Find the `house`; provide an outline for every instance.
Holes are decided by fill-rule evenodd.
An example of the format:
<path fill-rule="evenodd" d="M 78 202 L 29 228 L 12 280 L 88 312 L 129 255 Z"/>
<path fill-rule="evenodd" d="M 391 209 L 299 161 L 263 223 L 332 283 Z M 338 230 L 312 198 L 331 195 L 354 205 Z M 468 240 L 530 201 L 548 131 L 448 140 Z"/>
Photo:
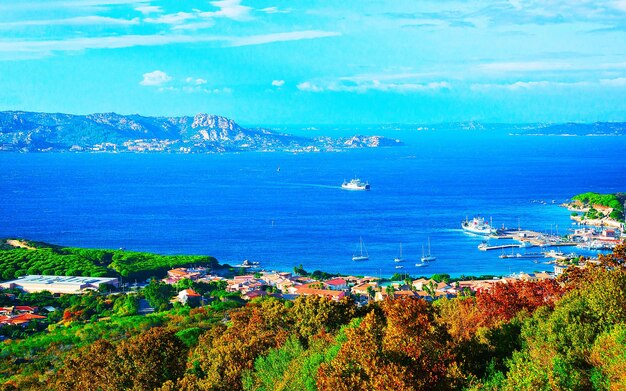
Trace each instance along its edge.
<path fill-rule="evenodd" d="M 201 295 L 196 292 L 192 289 L 186 289 L 181 291 L 180 291 L 178 295 L 177 294 L 177 299 L 180 303 L 184 305 L 195 306 L 199 305 L 201 300 Z"/>
<path fill-rule="evenodd" d="M 266 282 L 260 279 L 255 278 L 253 275 L 239 275 L 241 276 L 236 276 L 231 280 L 227 280 L 228 284 L 226 290 L 229 292 L 239 292 L 243 294 L 253 290 L 259 290 L 268 285 Z"/>
<path fill-rule="evenodd" d="M 5 315 L 19 314 L 26 313 L 33 313 L 37 311 L 38 307 L 24 306 L 11 306 L 7 307 L 0 307 L 0 314 Z"/>
<path fill-rule="evenodd" d="M 421 279 L 414 280 L 412 283 L 413 288 L 417 290 L 417 291 L 421 291 L 424 290 L 424 286 L 428 286 L 431 280 L 423 279 L 425 278 L 419 278 Z"/>
<path fill-rule="evenodd" d="M 535 275 L 538 280 L 542 281 L 555 278 L 554 274 L 546 272 L 539 272 L 535 273 Z"/>
<path fill-rule="evenodd" d="M 38 315 L 30 313 L 23 313 L 15 316 L 7 315 L 0 316 L 0 325 L 20 325 L 24 327 L 28 325 L 31 320 L 37 320 L 46 319 L 45 316 Z"/>
<path fill-rule="evenodd" d="M 337 290 L 344 290 L 348 288 L 347 286 L 347 282 L 345 279 L 341 278 L 336 278 L 324 281 L 324 283 L 330 288 L 328 289 Z"/>
<path fill-rule="evenodd" d="M 351 288 L 351 290 L 352 294 L 356 295 L 367 296 L 369 293 L 370 288 L 374 290 L 378 289 L 378 284 L 374 282 L 375 283 L 371 283 L 367 282 L 369 283 L 363 283 L 355 286 Z"/>
<path fill-rule="evenodd" d="M 345 297 L 346 293 L 342 291 L 338 291 L 326 289 L 317 289 L 304 286 L 297 286 L 295 290 L 294 294 L 305 296 L 315 295 L 328 298 L 335 301 L 339 301 Z"/>
<path fill-rule="evenodd" d="M 520 280 L 529 282 L 533 281 L 537 281 L 538 279 L 535 273 L 526 273 L 522 272 L 521 274 L 520 272 L 519 278 Z"/>
<path fill-rule="evenodd" d="M 568 265 L 564 264 L 555 264 L 554 267 L 554 272 L 555 276 L 559 276 L 564 273 L 565 270 L 567 269 Z"/>
<path fill-rule="evenodd" d="M 604 237 L 611 238 L 615 238 L 617 237 L 615 229 L 605 229 L 607 230 L 603 230 L 601 234 Z"/>
<path fill-rule="evenodd" d="M 418 297 L 425 300 L 430 302 L 433 301 L 433 297 L 428 293 L 424 291 L 417 291 L 419 292 L 415 292 L 417 296 Z"/>
<path fill-rule="evenodd" d="M 275 286 L 278 289 L 282 292 L 288 292 L 289 288 L 294 286 L 294 282 L 290 280 L 282 280 L 284 281 L 277 282 Z"/>
<path fill-rule="evenodd" d="M 417 293 L 410 290 L 399 290 L 393 292 L 393 297 L 394 299 L 399 298 L 418 298 L 419 296 Z M 374 300 L 377 301 L 382 301 L 389 297 L 389 294 L 385 292 L 379 291 L 380 292 L 376 292 Z"/>
<path fill-rule="evenodd" d="M 264 297 L 268 295 L 267 292 L 266 292 L 262 290 L 251 290 L 253 291 L 249 291 L 243 295 L 241 296 L 246 300 L 251 300 L 260 297 Z"/>

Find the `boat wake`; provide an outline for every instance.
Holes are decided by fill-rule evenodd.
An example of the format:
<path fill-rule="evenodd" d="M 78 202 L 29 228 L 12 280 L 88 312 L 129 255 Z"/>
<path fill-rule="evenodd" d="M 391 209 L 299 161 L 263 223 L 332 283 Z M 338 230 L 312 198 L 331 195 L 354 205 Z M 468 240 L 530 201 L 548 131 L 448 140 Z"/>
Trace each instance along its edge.
<path fill-rule="evenodd" d="M 331 189 L 341 189 L 341 186 L 333 185 L 327 185 L 308 183 L 295 183 L 275 182 L 266 182 L 272 184 L 279 185 L 282 187 L 289 187 L 293 188 L 306 187 L 324 188 Z"/>

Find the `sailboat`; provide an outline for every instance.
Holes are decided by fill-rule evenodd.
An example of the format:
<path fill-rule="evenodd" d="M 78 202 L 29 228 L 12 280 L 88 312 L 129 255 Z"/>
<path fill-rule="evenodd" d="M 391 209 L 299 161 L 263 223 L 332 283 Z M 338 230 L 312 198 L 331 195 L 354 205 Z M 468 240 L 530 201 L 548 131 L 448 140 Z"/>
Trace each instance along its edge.
<path fill-rule="evenodd" d="M 428 255 L 425 255 L 424 252 L 424 248 L 422 245 L 422 256 L 421 260 L 422 262 L 426 262 L 435 261 L 436 259 L 437 258 L 431 255 L 430 242 L 430 238 L 428 238 Z"/>
<path fill-rule="evenodd" d="M 367 251 L 367 250 L 364 245 L 362 238 L 360 238 L 360 254 L 354 254 L 352 258 L 353 261 L 364 261 L 369 259 L 369 257 Z M 364 247 L 365 249 L 365 254 L 364 251 Z"/>
<path fill-rule="evenodd" d="M 402 257 L 402 243 L 400 243 L 400 251 L 399 256 L 394 259 L 394 262 L 404 262 L 404 259 Z"/>

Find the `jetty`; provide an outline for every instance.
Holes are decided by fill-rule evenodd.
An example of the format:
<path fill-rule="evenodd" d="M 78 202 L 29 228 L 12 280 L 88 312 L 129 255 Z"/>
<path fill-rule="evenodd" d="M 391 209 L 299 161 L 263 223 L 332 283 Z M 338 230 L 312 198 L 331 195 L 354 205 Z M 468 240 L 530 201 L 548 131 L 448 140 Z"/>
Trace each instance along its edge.
<path fill-rule="evenodd" d="M 495 245 L 491 246 L 486 244 L 487 243 L 484 243 L 478 246 L 478 250 L 485 251 L 496 250 L 512 248 L 521 248 L 525 246 L 518 244 L 511 244 Z"/>

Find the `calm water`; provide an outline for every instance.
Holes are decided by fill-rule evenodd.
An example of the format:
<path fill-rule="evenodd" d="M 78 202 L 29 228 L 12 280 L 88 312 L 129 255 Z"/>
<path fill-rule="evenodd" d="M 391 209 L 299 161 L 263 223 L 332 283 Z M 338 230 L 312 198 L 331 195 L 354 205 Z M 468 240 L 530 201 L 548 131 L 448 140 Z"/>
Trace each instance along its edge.
<path fill-rule="evenodd" d="M 567 211 L 555 205 L 541 205 L 530 200 L 563 201 L 582 191 L 610 192 L 626 190 L 626 141 L 619 137 L 514 137 L 501 134 L 439 132 L 396 135 L 407 142 L 407 147 L 318 154 L 254 153 L 219 155 L 99 154 L 0 154 L 0 237 L 20 237 L 72 246 L 120 248 L 171 254 L 208 254 L 233 265 L 245 259 L 260 261 L 264 267 L 288 270 L 301 263 L 305 268 L 359 274 L 389 275 L 399 271 L 416 275 L 437 273 L 464 274 L 506 274 L 519 271 L 552 270 L 550 265 L 535 264 L 530 260 L 500 260 L 498 251 L 482 252 L 475 249 L 482 239 L 464 234 L 459 228 L 461 219 L 476 214 L 493 217 L 494 225 L 518 226 L 544 231 L 557 230 L 563 234 L 571 226 Z M 372 183 L 371 192 L 349 192 L 340 190 L 339 183 L 356 175 Z M 424 268 L 413 267 L 429 237 L 437 260 Z M 362 236 L 371 260 L 355 263 L 351 259 Z M 394 261 L 401 241 L 406 261 L 402 270 L 395 269 Z"/>

